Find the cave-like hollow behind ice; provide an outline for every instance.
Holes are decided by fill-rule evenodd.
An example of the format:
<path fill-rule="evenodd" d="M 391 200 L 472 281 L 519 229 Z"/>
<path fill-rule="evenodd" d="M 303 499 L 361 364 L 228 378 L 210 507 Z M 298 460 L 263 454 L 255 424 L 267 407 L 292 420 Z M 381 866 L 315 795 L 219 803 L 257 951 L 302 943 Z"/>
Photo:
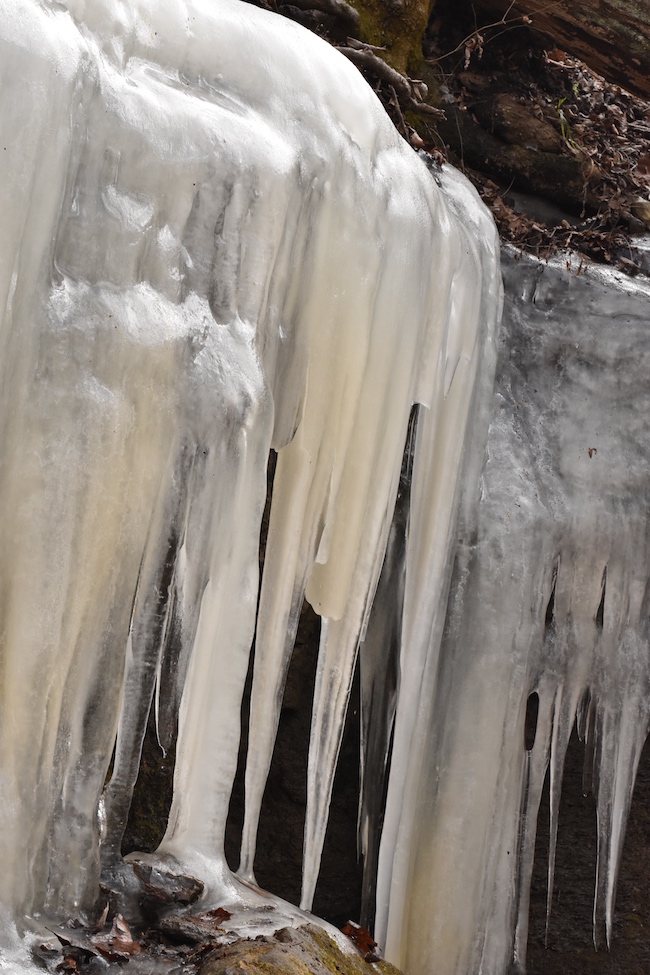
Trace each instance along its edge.
<path fill-rule="evenodd" d="M 204 906 L 269 903 L 252 889 L 257 823 L 300 606 L 305 596 L 323 619 L 310 744 L 302 907 L 311 907 L 352 674 L 359 653 L 364 733 L 359 843 L 369 865 L 366 898 L 376 902 L 376 932 L 389 957 L 411 974 L 500 975 L 525 952 L 527 888 L 541 782 L 550 759 L 555 814 L 564 750 L 576 708 L 601 754 L 598 913 L 610 925 L 617 859 L 646 714 L 644 518 L 633 516 L 643 460 L 643 421 L 631 426 L 616 486 L 570 459 L 572 436 L 591 420 L 588 408 L 620 349 L 611 338 L 553 385 L 541 366 L 538 387 L 557 408 L 547 409 L 528 390 L 529 365 L 515 341 L 491 404 L 501 290 L 496 232 L 473 189 L 448 166 L 436 174 L 398 137 L 374 95 L 344 57 L 298 26 L 235 0 L 146 2 L 1 0 L 0 429 L 2 693 L 0 716 L 0 901 L 15 921 L 38 914 L 57 919 L 93 909 L 100 873 L 119 874 L 121 841 L 151 706 L 164 748 L 178 731 L 173 806 L 156 862 L 175 865 L 205 882 Z M 239 879 L 229 872 L 223 853 L 225 819 L 237 759 L 242 691 L 254 637 L 256 649 L 246 776 L 247 804 Z M 546 364 L 568 358 L 563 344 L 526 325 L 538 284 L 534 281 L 511 316 Z M 263 577 L 258 586 L 258 552 L 269 449 L 278 451 Z M 591 522 L 572 514 L 590 479 L 602 532 L 587 546 Z M 522 747 L 526 699 L 538 690 L 541 716 L 532 753 Z M 608 394 L 622 430 L 630 411 L 619 381 Z M 393 744 L 380 849 L 379 822 L 391 734 Z M 532 515 L 514 531 L 511 501 Z M 12 950 L 9 922 L 0 944 L 6 960 Z M 491 408 L 488 462 L 478 487 Z M 405 447 L 410 484 L 400 486 Z M 617 646 L 620 677 L 607 664 Z"/>

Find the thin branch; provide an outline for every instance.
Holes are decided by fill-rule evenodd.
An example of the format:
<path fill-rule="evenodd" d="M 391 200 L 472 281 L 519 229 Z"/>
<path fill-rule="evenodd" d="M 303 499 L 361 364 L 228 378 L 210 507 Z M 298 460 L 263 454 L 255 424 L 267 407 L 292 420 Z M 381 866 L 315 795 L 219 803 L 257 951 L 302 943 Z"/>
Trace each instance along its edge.
<path fill-rule="evenodd" d="M 507 26 L 514 23 L 518 20 L 522 19 L 527 15 L 519 15 L 509 22 L 506 20 L 509 14 L 515 4 L 516 0 L 512 0 L 501 19 L 491 24 L 486 25 L 480 28 L 480 32 L 499 26 Z M 465 49 L 465 46 L 479 33 L 479 29 L 475 28 L 472 32 L 463 39 L 459 43 L 455 48 L 435 59 L 430 59 L 431 63 L 436 63 L 448 57 Z"/>
<path fill-rule="evenodd" d="M 403 109 L 439 119 L 447 117 L 443 111 L 423 101 L 428 93 L 428 88 L 422 82 L 410 80 L 390 66 L 367 46 L 360 47 L 347 45 L 337 48 L 359 68 L 367 70 L 375 76 L 393 87 Z"/>
<path fill-rule="evenodd" d="M 511 28 L 518 26 L 532 26 L 532 22 L 529 14 L 522 14 L 514 16 L 510 21 L 507 20 L 508 16 L 518 0 L 511 0 L 510 4 L 500 20 L 494 22 L 481 27 L 477 27 L 459 43 L 456 47 L 437 58 L 433 59 L 428 59 L 429 63 L 437 63 L 462 50 L 476 37 L 482 32 L 501 26 Z M 531 12 L 534 16 L 545 13 L 555 7 L 561 6 L 560 2 L 551 2 Z M 521 20 L 521 24 L 516 23 Z M 503 32 L 496 36 L 501 36 Z M 475 11 L 474 14 L 476 23 Z"/>
<path fill-rule="evenodd" d="M 401 109 L 396 91 L 393 85 L 389 85 L 392 92 L 395 106 L 401 127 L 401 133 L 404 138 L 408 139 L 408 130 Z"/>

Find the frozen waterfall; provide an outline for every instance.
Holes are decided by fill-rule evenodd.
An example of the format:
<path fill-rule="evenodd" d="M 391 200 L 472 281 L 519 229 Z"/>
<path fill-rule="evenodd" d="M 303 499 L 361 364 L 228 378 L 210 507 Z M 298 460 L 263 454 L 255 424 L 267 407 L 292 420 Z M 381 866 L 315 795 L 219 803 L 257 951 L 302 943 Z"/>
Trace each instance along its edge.
<path fill-rule="evenodd" d="M 100 876 L 120 875 L 122 839 L 151 709 L 163 748 L 177 738 L 173 803 L 165 836 L 152 862 L 200 878 L 205 906 L 277 904 L 253 886 L 257 827 L 301 605 L 306 597 L 322 619 L 309 755 L 302 908 L 311 908 L 352 677 L 359 658 L 363 715 L 360 845 L 366 863 L 365 898 L 387 956 L 411 975 L 499 975 L 524 964 L 529 886 L 538 808 L 547 768 L 551 777 L 551 884 L 564 753 L 576 714 L 596 775 L 599 853 L 594 917 L 609 939 L 618 866 L 636 766 L 648 726 L 648 290 L 612 274 L 506 259 L 506 309 L 497 365 L 501 283 L 496 232 L 472 187 L 450 167 L 434 172 L 399 137 L 355 67 L 318 38 L 282 18 L 232 0 L 0 0 L 0 540 L 0 810 L 0 970 L 16 975 L 28 966 L 11 930 L 93 911 Z M 238 755 L 241 699 L 253 641 L 255 648 L 241 865 L 235 876 L 224 861 L 224 828 Z M 261 580 L 258 560 L 270 449 L 278 455 Z M 539 697 L 538 733 L 526 752 L 523 731 L 527 700 Z"/>
<path fill-rule="evenodd" d="M 0 22 L 2 221 L 0 228 L 1 386 L 2 642 L 0 901 L 14 914 L 61 918 L 93 907 L 101 868 L 115 870 L 149 710 L 153 705 L 162 744 L 178 729 L 173 806 L 157 860 L 191 872 L 205 883 L 204 904 L 251 902 L 256 825 L 297 618 L 304 594 L 323 619 L 310 749 L 303 906 L 311 905 L 342 728 L 359 643 L 365 634 L 388 543 L 413 404 L 421 404 L 414 449 L 405 618 L 413 646 L 401 663 L 403 688 L 418 686 L 442 627 L 461 485 L 476 479 L 493 373 L 501 288 L 495 229 L 469 183 L 449 169 L 435 176 L 398 135 L 356 69 L 323 42 L 293 24 L 233 0 L 68 0 L 2 0 Z M 237 757 L 242 692 L 256 626 L 256 654 L 248 772 L 248 810 L 239 881 L 228 871 L 223 852 L 225 820 Z M 258 612 L 259 540 L 270 448 L 279 451 Z"/>

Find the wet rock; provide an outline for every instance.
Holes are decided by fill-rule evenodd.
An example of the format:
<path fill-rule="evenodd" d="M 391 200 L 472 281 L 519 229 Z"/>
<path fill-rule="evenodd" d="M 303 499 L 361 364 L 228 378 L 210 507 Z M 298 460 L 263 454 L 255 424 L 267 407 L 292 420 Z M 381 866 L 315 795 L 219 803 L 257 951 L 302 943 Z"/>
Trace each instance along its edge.
<path fill-rule="evenodd" d="M 213 940 L 219 926 L 215 921 L 209 918 L 200 916 L 184 916 L 172 915 L 161 919 L 157 926 L 160 931 L 172 940 L 187 944 L 200 944 Z"/>
<path fill-rule="evenodd" d="M 157 864 L 147 862 L 143 854 L 142 859 L 134 858 L 116 863 L 102 874 L 102 893 L 108 902 L 110 915 L 120 913 L 131 923 L 154 922 L 169 911 L 187 906 L 197 901 L 203 891 L 203 883 L 195 878 L 184 875 L 170 864 L 168 868 L 161 862 Z"/>

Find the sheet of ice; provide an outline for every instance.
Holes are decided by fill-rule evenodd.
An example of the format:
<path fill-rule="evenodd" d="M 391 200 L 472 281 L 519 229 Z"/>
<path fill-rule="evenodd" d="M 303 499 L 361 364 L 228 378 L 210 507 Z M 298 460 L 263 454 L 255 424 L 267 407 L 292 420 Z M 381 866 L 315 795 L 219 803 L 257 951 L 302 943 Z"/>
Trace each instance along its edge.
<path fill-rule="evenodd" d="M 172 858 L 206 882 L 205 901 L 259 904 L 259 897 L 230 874 L 223 855 L 223 833 L 239 743 L 241 697 L 256 620 L 259 536 L 270 447 L 279 451 L 259 615 L 248 781 L 249 805 L 241 872 L 252 876 L 257 815 L 277 723 L 277 711 L 303 592 L 324 619 L 310 755 L 303 904 L 311 904 L 351 677 L 385 556 L 412 404 L 424 404 L 416 442 L 412 544 L 407 559 L 407 602 L 427 590 L 433 622 L 436 598 L 445 599 L 460 471 L 477 456 L 474 421 L 491 383 L 493 335 L 500 292 L 495 230 L 468 183 L 448 169 L 436 179 L 398 135 L 355 67 L 316 37 L 281 18 L 231 0 L 0 0 L 0 310 L 0 499 L 2 668 L 0 720 L 1 901 L 14 912 L 63 916 L 90 908 L 98 890 L 101 822 L 105 870 L 117 859 L 149 710 L 155 701 L 160 741 L 167 744 L 178 720 L 174 799 L 159 858 Z M 102 798 L 114 743 L 116 760 Z"/>
<path fill-rule="evenodd" d="M 410 972 L 436 971 L 448 975 L 479 971 L 496 975 L 525 964 L 529 886 L 538 808 L 545 774 L 550 763 L 552 849 L 554 845 L 564 754 L 577 712 L 593 756 L 598 817 L 598 862 L 594 911 L 595 937 L 610 937 L 617 870 L 637 763 L 649 724 L 650 656 L 648 649 L 648 472 L 650 465 L 648 375 L 650 357 L 649 286 L 594 267 L 579 275 L 561 259 L 548 265 L 507 255 L 505 270 L 506 301 L 486 465 L 482 475 L 477 524 L 462 517 L 447 618 L 439 655 L 427 659 L 406 768 L 396 770 L 399 724 L 396 731 L 379 875 L 379 930 L 392 960 Z M 528 696 L 539 694 L 537 733 L 531 752 L 525 751 L 523 729 Z M 413 711 L 403 675 L 398 706 Z M 409 628 L 408 578 L 403 628 Z"/>

